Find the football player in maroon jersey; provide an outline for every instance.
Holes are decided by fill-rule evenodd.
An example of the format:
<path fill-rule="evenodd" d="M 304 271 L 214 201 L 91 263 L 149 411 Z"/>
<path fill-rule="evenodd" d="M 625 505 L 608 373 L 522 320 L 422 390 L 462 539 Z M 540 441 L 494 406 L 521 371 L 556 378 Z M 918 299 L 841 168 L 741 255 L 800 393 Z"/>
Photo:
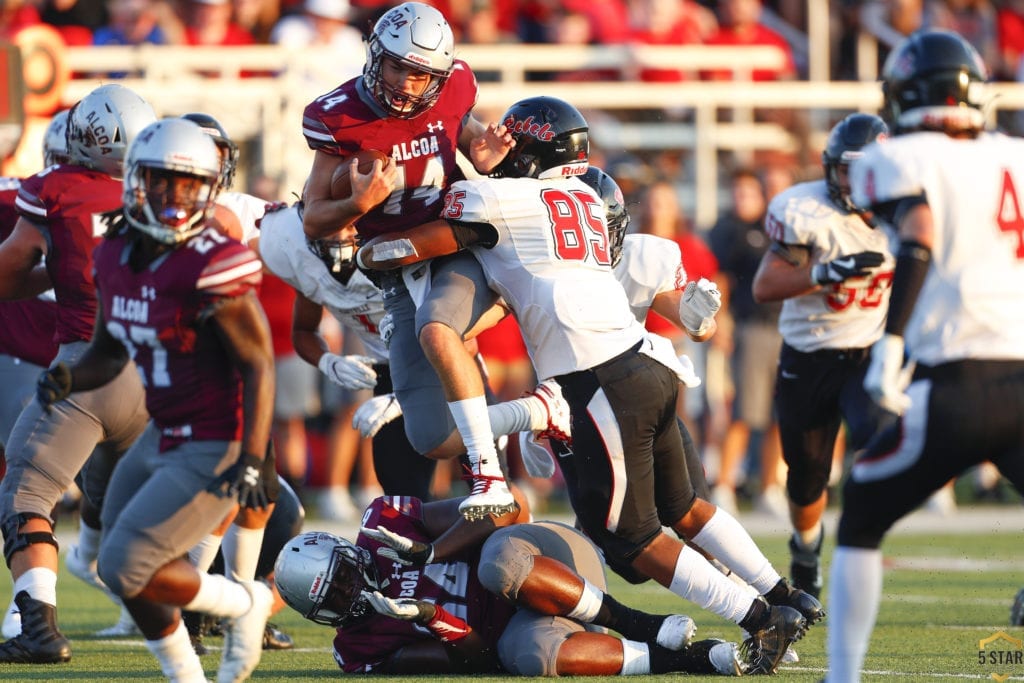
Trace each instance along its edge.
<path fill-rule="evenodd" d="M 19 416 L 7 444 L 8 471 L 0 487 L 0 528 L 4 537 L 4 555 L 14 580 L 15 600 L 22 617 L 22 633 L 0 645 L 0 662 L 46 663 L 70 660 L 70 645 L 56 626 L 56 592 L 57 546 L 50 514 L 87 459 L 91 460 L 87 478 L 105 482 L 114 463 L 144 429 L 147 419 L 141 381 L 132 363 L 116 380 L 98 392 L 85 392 L 45 409 L 37 402 L 30 402 Z M 22 181 L 15 204 L 20 215 L 11 235 L 0 245 L 0 299 L 33 297 L 52 286 L 58 306 L 55 341 L 60 345 L 57 361 L 72 362 L 83 352 L 92 333 L 97 305 L 93 277 L 92 250 L 102 234 L 102 214 L 120 208 L 122 197 L 120 178 L 125 149 L 138 132 L 156 118 L 151 106 L 131 90 L 115 83 L 97 87 L 72 108 L 67 122 L 68 163 L 51 166 Z M 90 493 L 90 481 L 83 481 L 83 490 L 98 511 L 103 491 Z M 90 528 L 93 557 L 98 546 L 99 528 Z"/>
<path fill-rule="evenodd" d="M 56 364 L 40 380 L 37 396 L 44 409 L 106 384 L 123 372 L 132 356 L 145 383 L 145 402 L 151 418 L 145 432 L 118 464 L 107 489 L 102 519 L 105 531 L 98 564 L 101 579 L 126 605 L 165 675 L 175 680 L 204 680 L 201 664 L 191 645 L 179 607 L 229 619 L 218 679 L 221 683 L 246 679 L 259 662 L 265 626 L 273 598 L 269 587 L 258 581 L 239 582 L 199 571 L 183 556 L 238 504 L 261 509 L 269 505 L 267 487 L 277 483 L 263 478 L 261 471 L 269 437 L 274 387 L 269 325 L 254 293 L 262 273 L 257 254 L 208 225 L 220 185 L 221 164 L 215 143 L 193 122 L 173 117 L 152 124 L 140 132 L 126 156 L 122 215 L 114 219 L 94 255 L 98 306 L 96 330 L 90 344 L 76 364 Z"/>
<path fill-rule="evenodd" d="M 460 518 L 457 499 L 427 503 L 408 497 L 381 497 L 368 506 L 356 544 L 326 533 L 311 532 L 294 537 L 280 554 L 275 569 L 275 581 L 288 604 L 312 621 L 337 626 L 334 657 L 345 673 L 493 673 L 498 671 L 527 676 L 644 674 L 674 672 L 739 675 L 742 671 L 737 645 L 714 639 L 690 643 L 696 626 L 684 615 L 652 615 L 624 606 L 607 593 L 604 564 L 596 547 L 574 528 L 554 522 L 516 523 L 516 513 L 470 522 Z M 609 627 L 623 636 L 622 640 L 606 632 Z"/>
<path fill-rule="evenodd" d="M 386 12 L 376 23 L 368 39 L 367 60 L 362 74 L 312 101 L 304 111 L 303 132 L 315 156 L 305 195 L 304 230 L 311 239 L 324 238 L 353 223 L 363 239 L 411 227 L 435 218 L 441 209 L 444 190 L 452 181 L 463 177 L 455 159 L 460 150 L 481 174 L 494 168 L 512 146 L 511 136 L 499 125 L 485 126 L 471 114 L 477 98 L 477 82 L 467 63 L 455 59 L 452 29 L 439 11 L 421 2 L 406 2 Z M 389 354 L 395 393 L 404 411 L 406 432 L 414 448 L 428 457 L 449 458 L 468 452 L 473 492 L 463 503 L 464 512 L 472 517 L 509 511 L 515 503 L 503 476 L 487 414 L 484 380 L 462 338 L 497 298 L 484 281 L 481 270 L 469 254 L 454 254 L 400 273 L 388 273 L 381 278 L 386 308 L 394 322 Z M 359 173 L 354 152 L 374 148 L 391 156 L 392 164 L 376 162 L 370 173 Z M 352 196 L 334 199 L 330 188 L 336 171 L 345 172 L 346 166 L 351 178 Z"/>

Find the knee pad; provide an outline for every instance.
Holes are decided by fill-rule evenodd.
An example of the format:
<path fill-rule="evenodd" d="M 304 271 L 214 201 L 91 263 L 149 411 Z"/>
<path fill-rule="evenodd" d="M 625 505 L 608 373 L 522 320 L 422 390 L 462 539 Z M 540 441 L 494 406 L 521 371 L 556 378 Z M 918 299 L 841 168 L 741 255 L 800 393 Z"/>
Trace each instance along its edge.
<path fill-rule="evenodd" d="M 477 574 L 481 584 L 491 592 L 512 601 L 517 598 L 519 589 L 534 567 L 533 553 L 522 551 L 517 547 L 515 541 L 499 532 L 489 538 L 481 551 Z"/>
<path fill-rule="evenodd" d="M 59 551 L 59 545 L 52 531 L 46 532 L 33 532 L 23 533 L 19 531 L 20 527 L 30 519 L 43 519 L 49 522 L 46 517 L 33 513 L 20 513 L 7 518 L 0 526 L 0 531 L 3 535 L 4 541 L 3 551 L 6 564 L 9 569 L 12 556 L 32 544 L 49 544 Z"/>

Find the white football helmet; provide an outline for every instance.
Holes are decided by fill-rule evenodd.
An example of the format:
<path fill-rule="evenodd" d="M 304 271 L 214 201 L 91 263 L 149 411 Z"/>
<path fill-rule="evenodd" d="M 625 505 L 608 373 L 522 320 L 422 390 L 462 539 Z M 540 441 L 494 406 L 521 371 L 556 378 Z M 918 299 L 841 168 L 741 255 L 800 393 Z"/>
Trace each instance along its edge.
<path fill-rule="evenodd" d="M 286 603 L 305 617 L 315 622 L 337 627 L 354 622 L 371 613 L 373 609 L 361 595 L 362 591 L 378 590 L 382 587 L 369 551 L 332 534 L 321 532 L 307 532 L 294 537 L 284 545 L 277 558 L 274 570 L 274 579 L 279 592 Z"/>
<path fill-rule="evenodd" d="M 390 116 L 405 119 L 414 118 L 433 105 L 439 97 L 442 89 L 452 71 L 454 63 L 454 36 L 449 24 L 439 10 L 420 2 L 406 2 L 385 13 L 376 23 L 368 39 L 366 62 L 362 76 L 367 90 Z M 412 69 L 431 74 L 431 83 L 419 97 L 399 94 L 383 80 L 382 73 L 383 59 L 389 57 Z"/>
<path fill-rule="evenodd" d="M 68 155 L 67 130 L 69 114 L 69 110 L 62 110 L 53 116 L 45 132 L 43 142 L 43 153 L 44 163 L 47 167 L 55 164 L 66 163 L 69 159 Z"/>
<path fill-rule="evenodd" d="M 71 163 L 88 167 L 118 178 L 122 177 L 122 165 L 127 150 L 134 137 L 145 127 L 157 120 L 154 110 L 148 103 L 133 91 L 119 84 L 109 84 L 98 87 L 88 94 L 71 109 L 68 120 L 68 154 Z"/>
<path fill-rule="evenodd" d="M 204 229 L 206 220 L 212 215 L 219 186 L 221 163 L 219 152 L 214 142 L 196 123 L 180 118 L 168 118 L 149 125 L 140 132 L 129 148 L 125 163 L 125 176 L 123 182 L 123 212 L 130 225 L 161 243 L 173 246 L 181 244 Z"/>

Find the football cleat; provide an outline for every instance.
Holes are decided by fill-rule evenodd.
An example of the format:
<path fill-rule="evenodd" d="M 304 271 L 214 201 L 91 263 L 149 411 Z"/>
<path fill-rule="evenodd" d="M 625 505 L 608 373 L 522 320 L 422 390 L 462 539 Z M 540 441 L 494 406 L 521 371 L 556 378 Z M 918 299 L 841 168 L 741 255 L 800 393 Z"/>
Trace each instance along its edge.
<path fill-rule="evenodd" d="M 70 573 L 82 581 L 91 586 L 106 593 L 112 600 L 116 600 L 116 598 L 102 581 L 97 572 L 97 562 L 95 558 L 90 561 L 86 560 L 81 554 L 79 546 L 76 544 L 69 547 L 65 557 L 65 563 L 66 567 Z"/>
<path fill-rule="evenodd" d="M 657 634 L 656 643 L 662 647 L 675 651 L 681 650 L 690 643 L 697 629 L 695 622 L 687 615 L 667 615 L 663 620 Z"/>
<path fill-rule="evenodd" d="M 1011 609 L 1011 625 L 1016 626 L 1024 626 L 1024 587 L 1017 594 Z"/>
<path fill-rule="evenodd" d="M 546 428 L 538 432 L 535 432 L 536 438 L 551 438 L 559 440 L 571 446 L 571 414 L 569 406 L 562 393 L 560 385 L 555 380 L 546 380 L 527 394 L 537 397 L 545 407 L 548 419 Z"/>
<path fill-rule="evenodd" d="M 101 637 L 120 637 L 133 636 L 141 634 L 131 615 L 125 607 L 121 604 L 120 615 L 117 623 L 110 627 L 97 631 L 95 635 Z"/>
<path fill-rule="evenodd" d="M 263 646 L 263 650 L 288 650 L 294 648 L 294 642 L 291 636 L 281 630 L 274 624 L 268 623 L 264 631 Z"/>
<path fill-rule="evenodd" d="M 474 473 L 471 477 L 471 493 L 459 504 L 459 511 L 466 520 L 473 521 L 484 518 L 488 515 L 501 515 L 509 513 L 515 510 L 517 505 L 503 476 L 487 476 Z"/>
<path fill-rule="evenodd" d="M 808 622 L 808 626 L 812 625 L 823 619 L 826 615 L 822 605 L 818 599 L 807 592 L 795 587 L 785 579 L 781 579 L 779 583 L 787 592 L 783 595 L 775 595 L 782 591 L 774 590 L 763 597 L 772 605 L 792 607 L 802 614 Z"/>
<path fill-rule="evenodd" d="M 741 650 L 737 644 L 717 639 L 707 639 L 688 644 L 679 654 L 673 669 L 691 674 L 715 674 L 729 676 L 741 676 L 745 671 L 745 665 L 741 657 Z"/>
<path fill-rule="evenodd" d="M 796 609 L 786 606 L 772 606 L 767 622 L 743 642 L 741 651 L 745 661 L 745 668 L 747 673 L 771 675 L 776 673 L 779 665 L 790 645 L 803 637 L 807 629 L 807 619 Z"/>
<path fill-rule="evenodd" d="M 217 678 L 218 683 L 235 683 L 246 680 L 256 668 L 261 658 L 267 620 L 270 614 L 273 601 L 273 594 L 266 584 L 259 581 L 241 583 L 250 594 L 252 601 L 250 609 L 242 615 L 227 621 L 224 635 L 225 639 L 220 666 Z"/>
<path fill-rule="evenodd" d="M 820 598 L 823 584 L 820 562 L 820 557 L 825 533 L 823 529 L 815 548 L 811 550 L 806 550 L 799 546 L 793 536 L 789 540 L 789 548 L 791 556 L 790 573 L 793 586 L 806 592 L 815 598 Z"/>
<path fill-rule="evenodd" d="M 15 597 L 15 602 L 22 617 L 22 630 L 19 635 L 0 644 L 0 663 L 46 664 L 68 662 L 72 655 L 69 641 L 57 628 L 55 606 L 34 599 L 25 591 L 20 591 Z"/>

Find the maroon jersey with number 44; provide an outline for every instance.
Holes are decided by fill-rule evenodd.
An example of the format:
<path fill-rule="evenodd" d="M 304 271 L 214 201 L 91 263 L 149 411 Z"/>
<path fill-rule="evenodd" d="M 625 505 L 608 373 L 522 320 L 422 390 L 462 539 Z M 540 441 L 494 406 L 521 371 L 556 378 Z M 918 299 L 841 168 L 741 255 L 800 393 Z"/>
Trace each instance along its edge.
<path fill-rule="evenodd" d="M 143 376 L 148 413 L 162 431 L 161 452 L 187 440 L 238 440 L 241 436 L 241 380 L 208 317 L 219 301 L 255 290 L 261 279 L 261 265 L 255 252 L 209 227 L 174 250 L 169 251 L 137 272 L 128 262 L 135 235 L 126 227 L 117 235 L 102 242 L 95 252 L 96 280 L 108 332 L 127 347 Z"/>
<path fill-rule="evenodd" d="M 478 553 L 454 561 L 434 563 L 421 567 L 405 566 L 378 555 L 380 543 L 360 534 L 355 543 L 369 551 L 374 560 L 380 580 L 387 583 L 380 593 L 391 598 L 413 598 L 442 605 L 448 612 L 464 620 L 491 645 L 495 646 L 516 608 L 483 588 L 477 579 Z M 371 613 L 367 618 L 354 624 L 338 628 L 334 642 L 335 658 L 346 673 L 369 672 L 386 660 L 388 656 L 411 643 L 434 638 L 427 629 L 410 622 Z M 423 524 L 421 501 L 417 498 L 384 496 L 373 501 L 364 514 L 361 525 L 370 528 L 385 528 L 397 534 L 419 541 L 431 541 Z"/>
<path fill-rule="evenodd" d="M 397 186 L 389 198 L 362 217 L 356 224 L 359 233 L 366 238 L 406 229 L 436 219 L 442 205 L 443 193 L 449 183 L 463 177 L 456 163 L 457 143 L 464 121 L 476 102 L 478 88 L 475 77 L 466 63 L 456 59 L 452 73 L 435 104 L 423 113 L 411 119 L 399 119 L 382 115 L 363 89 L 361 76 L 350 80 L 306 105 L 303 120 L 303 131 L 310 149 L 347 158 L 359 150 L 376 149 L 389 155 L 398 168 Z"/>

